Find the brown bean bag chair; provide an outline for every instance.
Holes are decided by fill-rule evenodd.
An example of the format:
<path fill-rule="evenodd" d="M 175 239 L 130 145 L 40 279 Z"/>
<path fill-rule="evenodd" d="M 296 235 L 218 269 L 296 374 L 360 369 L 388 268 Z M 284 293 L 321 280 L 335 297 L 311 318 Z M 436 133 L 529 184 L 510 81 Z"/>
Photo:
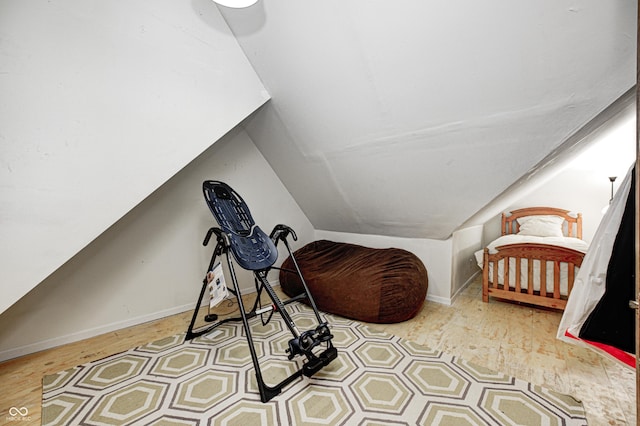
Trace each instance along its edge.
<path fill-rule="evenodd" d="M 354 319 L 374 323 L 393 323 L 407 320 L 415 316 L 420 310 L 425 300 L 428 284 L 427 270 L 419 258 L 412 253 L 398 248 L 376 249 L 350 244 L 321 240 L 310 243 L 293 253 L 319 310 Z M 290 256 L 283 263 L 279 278 L 282 290 L 290 297 L 303 293 L 302 285 L 297 274 L 289 271 L 296 271 Z"/>

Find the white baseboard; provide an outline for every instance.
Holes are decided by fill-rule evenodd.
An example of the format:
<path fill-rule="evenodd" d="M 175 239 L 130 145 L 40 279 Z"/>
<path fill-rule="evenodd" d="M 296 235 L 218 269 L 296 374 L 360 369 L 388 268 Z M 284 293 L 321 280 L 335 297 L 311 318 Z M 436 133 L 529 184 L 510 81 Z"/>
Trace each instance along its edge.
<path fill-rule="evenodd" d="M 66 344 L 75 342 L 132 326 L 155 320 L 187 311 L 193 309 L 193 304 L 188 304 L 132 318 L 122 321 L 115 322 L 98 327 L 88 329 L 62 336 L 58 336 L 53 338 L 6 350 L 0 352 L 0 362 Z"/>
<path fill-rule="evenodd" d="M 184 305 L 178 306 L 128 319 L 123 321 L 119 321 L 104 325 L 49 339 L 32 343 L 15 348 L 7 349 L 0 352 L 0 362 L 26 355 L 59 346 L 75 342 L 103 334 L 152 321 L 191 310 L 195 306 L 191 303 Z M 243 294 L 248 294 L 255 293 L 255 289 L 243 289 Z M 279 286 L 279 280 L 269 281 L 272 287 Z M 204 300 L 201 306 L 205 306 L 208 302 Z"/>
<path fill-rule="evenodd" d="M 426 300 L 437 303 L 449 306 L 451 305 L 452 301 L 450 298 L 443 297 L 439 296 L 427 295 Z"/>
<path fill-rule="evenodd" d="M 456 292 L 452 297 L 451 300 L 452 304 L 455 300 L 462 292 L 465 289 L 476 279 L 477 275 L 481 273 L 483 271 L 476 271 L 472 276 L 468 278 L 465 282 Z"/>
<path fill-rule="evenodd" d="M 481 271 L 479 271 L 474 273 L 471 277 L 468 278 L 465 282 L 456 292 L 452 297 L 448 298 L 439 296 L 427 295 L 426 300 L 446 305 L 451 306 L 460 293 L 474 281 L 476 277 Z"/>

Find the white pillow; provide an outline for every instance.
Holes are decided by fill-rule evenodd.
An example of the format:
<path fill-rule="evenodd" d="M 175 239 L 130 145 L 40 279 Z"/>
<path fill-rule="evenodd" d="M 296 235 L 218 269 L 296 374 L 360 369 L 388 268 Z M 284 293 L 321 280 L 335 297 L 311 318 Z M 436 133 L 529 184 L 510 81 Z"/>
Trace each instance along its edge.
<path fill-rule="evenodd" d="M 563 237 L 563 232 L 562 227 L 564 220 L 562 217 L 553 215 L 539 215 L 535 216 L 527 216 L 517 219 L 519 226 L 519 230 L 518 235 L 525 235 L 545 237 Z"/>

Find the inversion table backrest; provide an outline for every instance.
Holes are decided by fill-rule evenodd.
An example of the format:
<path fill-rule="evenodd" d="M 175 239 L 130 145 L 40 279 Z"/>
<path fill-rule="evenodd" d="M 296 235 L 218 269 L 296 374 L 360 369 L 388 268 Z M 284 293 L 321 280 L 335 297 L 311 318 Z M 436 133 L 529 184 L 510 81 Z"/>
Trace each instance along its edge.
<path fill-rule="evenodd" d="M 203 186 L 203 192 L 207 203 L 212 213 L 222 230 L 229 238 L 231 251 L 235 259 L 242 268 L 249 270 L 262 270 L 271 267 L 277 259 L 278 255 L 276 247 L 270 238 L 255 224 L 248 207 L 240 195 L 225 183 L 217 181 L 204 181 Z"/>

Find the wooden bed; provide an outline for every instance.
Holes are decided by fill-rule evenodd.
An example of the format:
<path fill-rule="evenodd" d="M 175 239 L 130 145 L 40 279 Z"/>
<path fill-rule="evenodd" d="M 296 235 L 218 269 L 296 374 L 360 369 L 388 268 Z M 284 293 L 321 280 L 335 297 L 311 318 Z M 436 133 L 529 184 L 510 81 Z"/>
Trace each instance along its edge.
<path fill-rule="evenodd" d="M 557 223 L 559 228 L 556 232 L 561 233 L 557 238 L 540 238 L 529 232 L 531 239 L 550 240 L 564 243 L 565 239 L 580 248 L 579 250 L 552 244 L 533 242 L 515 243 L 497 246 L 495 254 L 487 247 L 483 250 L 482 257 L 483 281 L 483 302 L 489 302 L 489 296 L 550 308 L 564 309 L 574 281 L 576 272 L 582 263 L 587 246 L 582 240 L 582 215 L 571 216 L 568 210 L 546 207 L 534 207 L 514 210 L 509 215 L 502 213 L 501 236 L 511 235 L 505 239 L 517 240 L 520 230 L 519 219 L 525 223 L 531 219 L 543 221 L 549 219 Z"/>

